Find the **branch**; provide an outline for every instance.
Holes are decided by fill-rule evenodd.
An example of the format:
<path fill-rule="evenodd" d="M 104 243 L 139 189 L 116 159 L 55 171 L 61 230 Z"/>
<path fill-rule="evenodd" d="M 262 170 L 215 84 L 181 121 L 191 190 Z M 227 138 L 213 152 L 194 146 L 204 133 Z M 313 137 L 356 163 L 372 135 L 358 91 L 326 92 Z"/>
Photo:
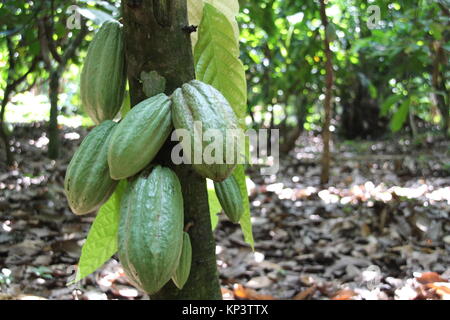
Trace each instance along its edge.
<path fill-rule="evenodd" d="M 27 72 L 17 79 L 12 82 L 11 84 L 11 88 L 14 90 L 20 83 L 24 81 L 29 74 L 33 72 L 37 65 L 40 59 L 40 56 L 36 56 L 33 60 L 31 65 Z"/>
<path fill-rule="evenodd" d="M 56 49 L 55 42 L 53 39 L 52 35 L 53 33 L 53 21 L 52 21 L 49 27 L 46 20 L 43 24 L 48 45 L 49 52 L 50 52 L 52 56 L 57 62 L 61 63 L 61 57 L 58 53 Z M 53 19 L 53 15 L 52 14 L 52 19 Z"/>
<path fill-rule="evenodd" d="M 38 20 L 39 38 L 41 46 L 41 52 L 43 60 L 47 70 L 51 70 L 52 67 L 50 59 L 50 53 L 48 41 L 46 34 L 46 30 L 44 21 L 41 19 Z"/>
<path fill-rule="evenodd" d="M 20 90 L 17 90 L 16 93 L 22 93 L 30 91 L 36 84 L 37 82 L 37 78 L 36 76 L 33 80 L 33 82 L 27 85 L 27 86 Z M 45 80 L 39 84 L 42 85 L 45 81 Z"/>

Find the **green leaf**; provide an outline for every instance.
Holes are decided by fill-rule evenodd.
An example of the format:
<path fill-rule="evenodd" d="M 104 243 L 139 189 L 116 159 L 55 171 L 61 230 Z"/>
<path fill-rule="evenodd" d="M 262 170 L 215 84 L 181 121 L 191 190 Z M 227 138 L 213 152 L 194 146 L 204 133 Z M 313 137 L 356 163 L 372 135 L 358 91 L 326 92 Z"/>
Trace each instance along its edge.
<path fill-rule="evenodd" d="M 396 104 L 403 96 L 394 94 L 394 95 L 389 96 L 383 103 L 381 107 L 381 110 L 380 115 L 383 117 L 387 115 L 392 106 Z"/>
<path fill-rule="evenodd" d="M 118 248 L 117 235 L 119 224 L 119 219 L 120 203 L 122 196 L 127 184 L 127 180 L 122 180 L 118 185 L 114 193 L 110 198 L 100 209 L 94 221 L 90 230 L 86 241 L 83 246 L 81 256 L 78 265 L 77 273 L 74 282 L 78 282 L 99 268 L 116 253 Z"/>
<path fill-rule="evenodd" d="M 234 39 L 233 28 L 227 17 L 213 6 L 205 3 L 203 11 L 203 15 L 199 29 L 199 38 L 194 51 L 194 55 L 197 79 L 213 86 L 223 94 L 227 98 L 236 114 L 242 123 L 245 118 L 247 110 L 247 89 L 244 66 L 239 59 L 239 43 Z M 251 223 L 250 210 L 244 166 L 239 164 L 233 173 L 239 185 L 245 211 L 240 222 L 245 241 L 254 249 L 254 243 Z M 218 218 L 213 213 L 216 209 L 211 212 L 212 219 Z M 212 221 L 213 224 L 217 222 Z"/>
<path fill-rule="evenodd" d="M 121 117 L 122 119 L 125 118 L 126 114 L 130 111 L 131 107 L 131 103 L 129 90 L 127 90 L 125 94 L 123 103 L 121 109 Z"/>
<path fill-rule="evenodd" d="M 212 180 L 207 179 L 207 183 L 208 199 L 210 212 L 212 229 L 213 229 L 214 231 L 217 226 L 218 222 L 218 216 L 222 210 L 222 208 L 215 192 L 214 185 Z"/>
<path fill-rule="evenodd" d="M 204 3 L 208 3 L 216 8 L 227 17 L 232 26 L 236 41 L 240 40 L 239 39 L 239 28 L 238 24 L 236 20 L 236 16 L 239 12 L 239 4 L 238 0 L 187 0 L 188 12 L 188 19 L 190 24 L 195 25 L 199 25 L 202 19 L 203 13 Z M 195 32 L 191 34 L 192 45 L 194 49 L 198 39 L 198 34 Z"/>
<path fill-rule="evenodd" d="M 391 121 L 390 126 L 392 132 L 397 132 L 403 128 L 404 123 L 405 123 L 409 113 L 410 103 L 410 98 L 409 98 L 403 102 L 395 114 Z"/>
<path fill-rule="evenodd" d="M 241 121 L 245 118 L 247 107 L 247 90 L 244 66 L 239 59 L 239 44 L 235 40 L 233 28 L 225 15 L 209 4 L 205 4 L 203 13 L 203 17 L 199 29 L 199 39 L 194 50 L 195 67 L 196 71 L 197 79 L 212 85 L 222 93 L 231 105 L 236 114 Z"/>
<path fill-rule="evenodd" d="M 236 168 L 233 173 L 234 176 L 240 188 L 242 199 L 243 199 L 244 213 L 240 221 L 241 228 L 244 235 L 245 242 L 249 244 L 254 251 L 254 240 L 252 230 L 250 207 L 248 195 L 244 165 L 240 164 Z"/>

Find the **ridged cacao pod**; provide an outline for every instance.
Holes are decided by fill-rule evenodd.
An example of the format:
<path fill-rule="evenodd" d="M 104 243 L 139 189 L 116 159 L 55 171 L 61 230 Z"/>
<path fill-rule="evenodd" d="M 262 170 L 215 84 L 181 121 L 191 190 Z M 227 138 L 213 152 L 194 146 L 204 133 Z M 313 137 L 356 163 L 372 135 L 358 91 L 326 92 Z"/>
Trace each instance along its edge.
<path fill-rule="evenodd" d="M 239 223 L 244 211 L 243 201 L 239 186 L 234 176 L 232 175 L 225 180 L 221 182 L 214 182 L 215 191 L 219 201 L 225 213 L 230 220 L 234 223 Z"/>
<path fill-rule="evenodd" d="M 72 210 L 75 214 L 81 215 L 89 213 L 99 208 L 102 204 L 106 202 L 113 192 L 116 186 L 117 182 L 110 178 L 107 157 L 109 140 L 113 131 L 116 127 L 116 123 L 108 120 L 104 122 L 95 128 L 87 135 L 74 155 L 67 169 L 66 173 L 64 186 L 69 205 Z"/>
<path fill-rule="evenodd" d="M 190 238 L 188 233 L 184 232 L 183 235 L 183 244 L 182 251 L 179 263 L 175 273 L 172 277 L 174 284 L 181 290 L 184 286 L 188 279 L 190 274 L 192 258 L 192 250 Z"/>
<path fill-rule="evenodd" d="M 183 241 L 183 227 L 184 223 L 183 200 L 180 183 L 175 173 L 170 169 L 157 166 L 149 174 L 145 171 L 137 176 L 128 186 L 122 199 L 120 211 L 120 222 L 118 236 L 118 253 L 120 261 L 127 276 L 132 283 L 149 294 L 153 294 L 159 291 L 172 277 L 179 263 Z"/>
<path fill-rule="evenodd" d="M 151 162 L 165 142 L 172 131 L 171 104 L 171 100 L 163 93 L 143 101 L 131 109 L 126 116 L 120 123 L 112 136 L 109 148 L 108 160 L 111 178 L 118 180 L 127 178 L 134 175 L 143 169 Z"/>
<path fill-rule="evenodd" d="M 227 150 L 229 147 L 226 140 L 227 134 L 227 130 L 238 130 L 239 126 L 237 118 L 229 103 L 221 93 L 213 87 L 200 81 L 194 80 L 175 90 L 172 96 L 173 104 L 173 124 L 176 129 L 184 129 L 188 131 L 191 138 L 188 145 L 183 139 L 182 143 L 184 153 L 190 150 L 185 150 L 190 147 L 191 162 L 195 171 L 202 176 L 217 181 L 222 181 L 228 177 L 236 166 L 237 152 L 238 148 L 234 148 L 233 160 L 233 164 L 227 164 Z M 201 148 L 203 150 L 209 145 L 209 141 L 203 141 L 203 134 L 210 129 L 218 130 L 223 140 L 223 149 L 221 163 L 206 164 L 203 158 L 200 164 L 196 164 L 194 160 L 194 148 Z M 195 126 L 195 123 L 202 123 L 202 128 L 201 132 Z"/>
<path fill-rule="evenodd" d="M 122 26 L 119 22 L 113 20 L 104 22 L 99 30 L 90 44 L 88 50 L 82 71 L 80 81 L 80 94 L 83 108 L 95 123 L 98 124 L 106 120 L 113 120 L 121 108 L 124 96 L 126 83 L 126 71 L 124 49 L 123 31 Z"/>

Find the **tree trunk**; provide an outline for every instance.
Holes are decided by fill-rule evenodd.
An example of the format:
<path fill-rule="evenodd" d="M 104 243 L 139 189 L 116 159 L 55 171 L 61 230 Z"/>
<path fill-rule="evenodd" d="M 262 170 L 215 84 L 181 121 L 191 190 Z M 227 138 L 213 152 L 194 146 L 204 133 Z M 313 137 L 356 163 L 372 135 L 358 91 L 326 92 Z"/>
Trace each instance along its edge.
<path fill-rule="evenodd" d="M 193 58 L 189 34 L 181 29 L 188 25 L 187 16 L 186 0 L 144 0 L 136 5 L 136 1 L 122 0 L 126 45 L 126 54 L 130 87 L 131 104 L 135 105 L 146 98 L 140 80 L 142 72 L 155 71 L 166 79 L 166 94 L 170 95 L 174 89 L 195 78 Z M 185 223 L 193 226 L 188 230 L 191 240 L 193 253 L 190 277 L 183 290 L 178 290 L 171 281 L 158 293 L 150 298 L 155 299 L 221 299 L 221 295 L 216 264 L 215 245 L 210 219 L 206 181 L 195 173 L 189 165 L 174 166 L 169 158 L 173 144 L 168 140 L 158 155 L 154 162 L 172 167 L 179 177 L 183 191 L 185 218 Z"/>
<path fill-rule="evenodd" d="M 444 95 L 446 94 L 448 96 L 446 85 L 445 73 L 441 69 L 445 69 L 445 63 L 447 63 L 446 55 L 443 48 L 441 43 L 437 41 L 434 41 L 431 47 L 433 53 L 432 84 L 435 93 L 433 94 L 437 103 L 438 108 L 440 111 L 442 118 L 442 129 L 444 134 L 447 135 L 449 130 L 450 122 L 450 113 L 449 104 L 447 103 Z"/>
<path fill-rule="evenodd" d="M 4 146 L 5 148 L 6 162 L 7 165 L 12 165 L 14 160 L 13 154 L 11 151 L 10 146 L 10 142 L 9 137 L 6 131 L 5 124 L 4 119 L 5 121 L 5 117 L 6 107 L 9 101 L 10 97 L 10 91 L 8 87 L 5 90 L 4 95 L 1 106 L 0 115 L 0 137 L 3 141 Z"/>
<path fill-rule="evenodd" d="M 59 147 L 60 143 L 59 139 L 58 120 L 58 103 L 59 83 L 60 77 L 58 72 L 53 71 L 50 76 L 49 90 L 50 104 L 50 117 L 48 130 L 49 140 L 48 155 L 50 159 L 57 159 L 59 155 Z"/>
<path fill-rule="evenodd" d="M 322 23 L 325 29 L 324 36 L 324 49 L 326 56 L 326 89 L 324 105 L 325 111 L 325 120 L 323 126 L 322 136 L 323 140 L 323 152 L 322 163 L 321 184 L 327 184 L 329 180 L 330 162 L 330 140 L 331 136 L 330 127 L 332 115 L 332 96 L 333 76 L 332 53 L 330 49 L 329 42 L 326 31 L 328 24 L 328 19 L 326 15 L 326 9 L 325 5 L 324 0 L 320 0 L 320 7 L 321 17 Z"/>
<path fill-rule="evenodd" d="M 308 100 L 303 96 L 298 96 L 296 103 L 297 112 L 296 116 L 297 120 L 297 126 L 293 128 L 286 134 L 285 134 L 283 143 L 280 147 L 280 151 L 285 154 L 289 153 L 289 152 L 295 148 L 298 139 L 304 131 L 304 126 L 308 108 L 306 104 Z"/>

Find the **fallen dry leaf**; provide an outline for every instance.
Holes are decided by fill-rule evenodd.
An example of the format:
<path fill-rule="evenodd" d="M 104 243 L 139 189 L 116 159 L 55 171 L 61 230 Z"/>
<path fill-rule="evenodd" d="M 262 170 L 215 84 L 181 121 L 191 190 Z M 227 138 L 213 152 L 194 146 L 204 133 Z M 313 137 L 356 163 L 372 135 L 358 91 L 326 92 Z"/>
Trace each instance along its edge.
<path fill-rule="evenodd" d="M 421 276 L 416 278 L 419 283 L 423 284 L 427 284 L 437 282 L 448 282 L 444 279 L 438 274 L 434 272 L 424 272 L 426 273 L 422 273 Z"/>
<path fill-rule="evenodd" d="M 242 285 L 238 284 L 239 285 L 236 285 L 234 289 L 234 296 L 240 299 L 253 300 L 276 300 L 278 299 L 270 295 L 265 295 L 259 294 L 254 290 L 247 288 Z"/>
<path fill-rule="evenodd" d="M 331 298 L 331 300 L 352 300 L 353 297 L 357 296 L 357 293 L 352 290 L 348 289 L 344 289 L 337 292 L 334 297 Z"/>
<path fill-rule="evenodd" d="M 293 300 L 306 300 L 306 299 L 311 297 L 316 291 L 318 286 L 314 285 L 309 288 L 305 290 L 300 292 L 295 296 L 294 296 Z"/>
<path fill-rule="evenodd" d="M 450 300 L 450 284 L 446 282 L 437 282 L 435 283 L 431 283 L 426 285 L 426 287 L 431 289 L 443 300 Z"/>

